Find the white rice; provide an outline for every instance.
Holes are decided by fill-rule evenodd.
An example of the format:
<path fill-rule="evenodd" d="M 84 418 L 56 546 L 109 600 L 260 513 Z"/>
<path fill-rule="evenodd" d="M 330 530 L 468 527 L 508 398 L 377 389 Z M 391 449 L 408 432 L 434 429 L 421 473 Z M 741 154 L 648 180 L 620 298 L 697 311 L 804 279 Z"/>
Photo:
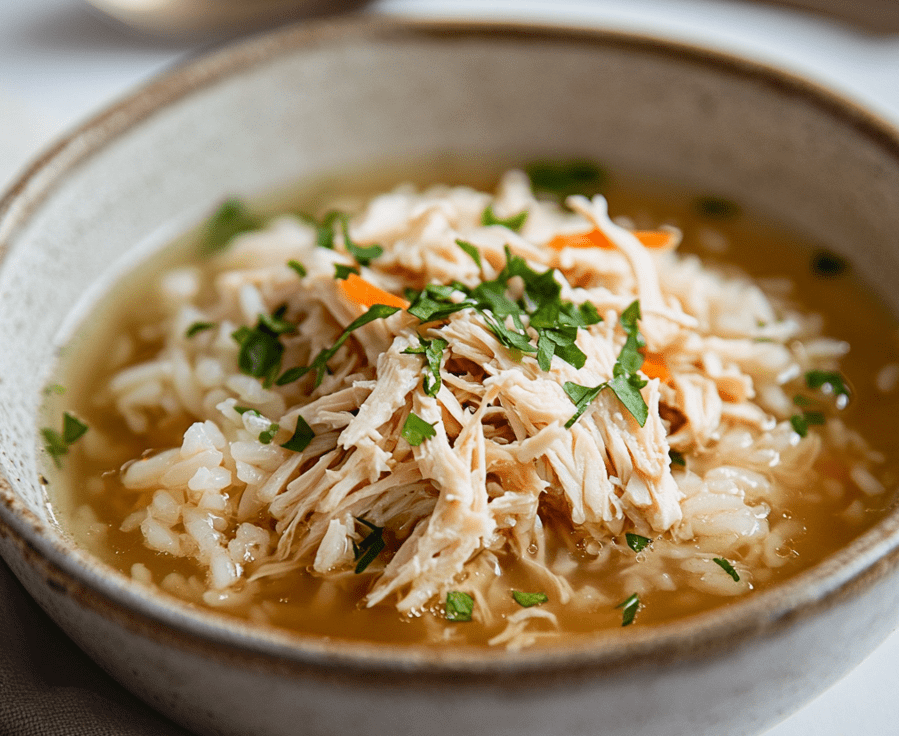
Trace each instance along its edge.
<path fill-rule="evenodd" d="M 421 337 L 446 339 L 457 370 L 441 365 L 443 386 L 435 398 L 423 395 L 422 380 L 429 371 L 421 356 L 402 352 L 418 343 L 418 325 L 403 311 L 357 330 L 332 360 L 320 388 L 311 377 L 280 388 L 239 372 L 233 331 L 284 305 L 298 332 L 284 336 L 283 368 L 302 365 L 335 342 L 344 327 L 366 310 L 345 297 L 334 279 L 334 265 L 357 266 L 338 237 L 333 251 L 316 247 L 314 230 L 296 217 L 278 218 L 263 231 L 245 234 L 213 261 L 216 300 L 200 302 L 207 276 L 192 266 L 162 276 L 159 292 L 170 313 L 161 327 L 165 344 L 153 359 L 123 368 L 107 384 L 116 409 L 138 436 L 162 416 L 192 416 L 180 445 L 125 464 L 120 482 L 145 502 L 121 522 L 122 531 L 139 533 L 148 549 L 194 560 L 205 572 L 205 580 L 170 572 L 159 585 L 178 596 L 223 608 L 251 603 L 264 576 L 309 568 L 318 576 L 343 575 L 355 565 L 353 548 L 369 533 L 353 519 L 393 528 L 401 544 L 391 560 L 375 560 L 367 605 L 395 605 L 401 613 L 414 613 L 498 562 L 497 551 L 515 555 L 559 599 L 592 609 L 618 602 L 620 589 L 646 596 L 683 587 L 721 598 L 742 595 L 791 559 L 790 540 L 802 526 L 773 513 L 788 508 L 790 497 L 814 487 L 825 498 L 846 497 L 844 517 L 855 524 L 865 508 L 851 494 L 878 495 L 886 490 L 872 469 L 873 456 L 860 436 L 836 419 L 802 437 L 790 426 L 796 382 L 810 369 L 835 370 L 849 345 L 823 336 L 819 316 L 801 313 L 747 279 L 706 269 L 696 257 L 650 251 L 606 218 L 602 202 L 573 202 L 576 214 L 534 198 L 519 172 L 507 174 L 496 197 L 469 189 L 439 187 L 420 193 L 407 186 L 373 199 L 351 223 L 353 241 L 383 246 L 384 253 L 361 271 L 363 279 L 396 295 L 406 286 L 459 281 L 472 287 L 499 274 L 505 245 L 539 271 L 554 267 L 564 301 L 593 303 L 606 320 L 579 333 L 587 364 L 579 371 L 555 357 L 550 372 L 541 372 L 532 356 L 512 355 L 474 315 L 462 312 L 420 331 Z M 618 316 L 637 297 L 644 312 L 640 327 L 651 351 L 664 356 L 670 379 L 650 381 L 643 394 L 652 416 L 639 428 L 611 391 L 602 391 L 571 430 L 561 426 L 575 409 L 561 387 L 568 380 L 589 387 L 607 379 L 624 339 Z M 559 623 L 550 609 L 528 608 L 506 616 L 506 626 L 490 643 L 519 649 L 555 633 Z M 549 509 L 567 516 L 570 532 L 583 540 L 584 560 L 578 561 L 564 548 L 549 560 L 544 527 Z M 550 250 L 545 243 L 560 233 L 585 232 L 598 224 L 617 248 Z M 399 434 L 410 411 L 436 426 L 437 437 L 412 448 Z M 815 470 L 820 453 L 837 458 L 849 469 L 851 489 Z M 500 217 L 529 212 L 520 234 L 500 225 L 481 225 L 482 212 L 489 204 Z M 496 597 L 490 583 L 473 586 L 480 621 L 493 621 Z M 301 453 L 285 449 L 300 415 L 312 427 L 316 438 Z M 624 544 L 624 531 L 653 538 L 652 545 L 635 556 Z M 888 364 L 876 379 L 881 392 L 895 389 L 899 368 Z M 704 247 L 717 253 L 728 248 L 726 239 L 710 230 L 700 237 Z M 473 243 L 483 260 L 483 272 L 455 240 Z M 198 320 L 217 325 L 187 340 L 184 330 Z M 669 448 L 687 457 L 686 468 L 669 464 Z M 456 526 L 442 532 L 431 527 L 441 513 Z M 153 575 L 138 563 L 131 576 L 148 584 Z M 285 263 L 299 260 L 309 272 L 302 280 Z M 736 581 L 714 558 L 728 558 L 740 580 Z M 263 604 L 253 609 L 258 620 L 269 619 Z M 270 442 L 259 440 L 277 424 Z"/>

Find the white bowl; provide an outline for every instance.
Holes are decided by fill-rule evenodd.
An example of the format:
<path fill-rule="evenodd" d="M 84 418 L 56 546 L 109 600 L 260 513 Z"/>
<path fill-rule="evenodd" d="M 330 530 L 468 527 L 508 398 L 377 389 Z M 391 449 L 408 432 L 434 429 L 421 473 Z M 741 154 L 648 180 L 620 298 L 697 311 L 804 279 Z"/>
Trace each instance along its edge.
<path fill-rule="evenodd" d="M 899 615 L 899 512 L 894 512 L 844 549 L 778 587 L 687 620 L 525 652 L 442 651 L 330 641 L 259 628 L 152 593 L 76 547 L 53 520 L 39 474 L 37 431 L 42 389 L 68 326 L 73 303 L 106 287 L 110 275 L 197 220 L 228 195 L 275 191 L 299 179 L 363 164 L 443 154 L 515 158 L 582 156 L 725 193 L 807 234 L 848 257 L 857 273 L 898 313 L 899 133 L 825 90 L 756 64 L 663 41 L 595 31 L 483 24 L 341 22 L 289 29 L 211 54 L 167 75 L 105 112 L 49 150 L 0 203 L 0 552 L 28 590 L 79 645 L 129 688 L 176 720 L 202 734 L 339 734 L 355 731 L 420 735 L 446 732 L 720 736 L 757 733 L 813 697 L 864 657 L 890 632 Z"/>

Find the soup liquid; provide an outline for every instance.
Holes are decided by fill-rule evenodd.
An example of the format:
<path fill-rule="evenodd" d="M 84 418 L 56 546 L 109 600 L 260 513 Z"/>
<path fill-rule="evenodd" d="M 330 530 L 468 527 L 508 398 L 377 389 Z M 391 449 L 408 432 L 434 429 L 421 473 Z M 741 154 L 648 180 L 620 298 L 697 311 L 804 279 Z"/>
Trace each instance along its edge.
<path fill-rule="evenodd" d="M 139 530 L 128 533 L 119 530 L 124 517 L 147 504 L 147 494 L 123 490 L 117 472 L 123 463 L 147 452 L 180 445 L 182 434 L 192 421 L 186 416 L 156 423 L 146 437 L 135 437 L 116 414 L 96 406 L 110 377 L 124 366 L 113 361 L 123 333 L 140 346 L 128 364 L 148 359 L 161 345 L 146 327 L 158 317 L 152 296 L 158 276 L 170 266 L 193 263 L 198 234 L 192 233 L 126 278 L 92 315 L 62 355 L 57 382 L 66 388 L 65 394 L 52 394 L 47 403 L 47 425 L 64 410 L 72 411 L 92 427 L 87 436 L 114 438 L 99 460 L 88 460 L 76 445 L 63 460 L 64 473 L 48 466 L 50 499 L 62 526 L 105 561 L 128 574 L 135 562 L 145 565 L 157 583 L 172 571 L 203 580 L 204 574 L 193 561 L 147 550 Z M 869 444 L 889 458 L 874 471 L 888 489 L 899 481 L 899 432 L 895 432 L 899 391 L 881 392 L 876 385 L 877 374 L 888 364 L 899 364 L 899 341 L 894 320 L 849 273 L 823 278 L 810 267 L 816 248 L 789 232 L 745 214 L 715 219 L 698 213 L 695 193 L 613 175 L 605 191 L 612 216 L 627 215 L 640 230 L 672 223 L 685 234 L 680 251 L 700 254 L 706 264 L 736 266 L 755 278 L 787 277 L 794 285 L 793 298 L 810 311 L 824 315 L 824 335 L 846 341 L 852 346 L 840 369 L 851 380 L 853 399 L 841 415 L 849 426 L 862 426 Z M 442 600 L 414 617 L 402 617 L 389 605 L 361 608 L 372 576 L 350 572 L 328 581 L 296 570 L 284 577 L 261 580 L 261 591 L 250 604 L 222 609 L 228 613 L 295 631 L 326 637 L 375 641 L 483 644 L 504 628 L 504 619 L 520 609 L 512 600 L 488 623 L 457 624 L 445 621 Z M 801 531 L 791 536 L 778 552 L 790 560 L 767 577 L 752 580 L 754 589 L 762 589 L 815 564 L 876 522 L 893 502 L 892 492 L 869 497 L 849 483 L 845 496 L 835 499 L 814 487 L 771 515 L 799 520 Z M 341 176 L 255 204 L 260 211 L 317 212 L 339 192 L 351 203 L 391 188 L 397 181 L 463 183 L 488 191 L 494 190 L 497 166 L 489 173 L 457 163 L 437 162 L 425 169 L 385 169 L 377 176 Z M 632 591 L 616 584 L 615 563 L 633 563 L 633 552 L 614 551 L 602 565 L 591 564 L 583 548 L 565 534 L 551 533 L 551 555 L 569 555 L 580 562 L 570 581 L 575 589 L 587 584 L 607 591 L 595 601 L 576 607 L 550 601 L 543 607 L 557 616 L 563 635 L 622 628 L 622 610 L 615 606 Z M 636 623 L 642 626 L 686 616 L 739 600 L 697 592 L 684 584 L 642 595 Z M 500 558 L 505 567 L 501 583 L 508 589 L 533 590 L 533 583 L 516 563 Z M 201 605 L 195 594 L 187 594 L 193 605 Z"/>

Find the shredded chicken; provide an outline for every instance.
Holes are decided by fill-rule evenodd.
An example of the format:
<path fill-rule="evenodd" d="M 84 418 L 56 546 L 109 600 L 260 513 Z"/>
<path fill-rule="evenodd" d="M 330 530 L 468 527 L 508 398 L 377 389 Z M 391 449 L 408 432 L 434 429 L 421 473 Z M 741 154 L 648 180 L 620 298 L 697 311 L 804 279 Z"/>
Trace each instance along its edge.
<path fill-rule="evenodd" d="M 666 542 L 672 561 L 682 555 L 678 541 L 715 540 L 721 555 L 741 555 L 742 583 L 722 595 L 746 591 L 754 558 L 746 546 L 767 533 L 771 498 L 757 489 L 801 485 L 822 444 L 813 434 L 800 438 L 777 407 L 789 378 L 814 366 L 791 346 L 798 318 L 777 311 L 757 288 L 704 270 L 691 258 L 649 249 L 634 233 L 610 220 L 604 198 L 570 197 L 567 209 L 535 198 L 521 172 L 509 172 L 495 197 L 466 188 L 437 187 L 421 193 L 406 187 L 375 198 L 350 221 L 348 239 L 336 228 L 332 250 L 318 246 L 316 228 L 296 218 L 280 217 L 263 230 L 242 234 L 214 260 L 216 298 L 211 303 L 182 305 L 168 325 L 167 347 L 150 361 L 121 370 L 108 388 L 135 433 L 161 414 L 186 414 L 196 421 L 193 444 L 129 463 L 121 478 L 125 488 L 171 494 L 129 516 L 128 529 L 141 529 L 149 546 L 207 564 L 210 586 L 219 591 L 238 590 L 249 581 L 292 574 L 344 576 L 357 566 L 371 535 L 384 535 L 386 549 L 368 561 L 365 606 L 391 605 L 403 614 L 420 615 L 455 590 L 469 590 L 477 602 L 474 617 L 487 622 L 501 609 L 490 583 L 508 563 L 556 602 L 566 604 L 578 594 L 567 572 L 580 555 L 597 565 L 631 533 Z M 335 274 L 335 266 L 355 269 L 362 281 L 396 298 L 434 284 L 449 287 L 448 305 L 503 274 L 515 257 L 536 275 L 550 272 L 563 304 L 595 308 L 596 320 L 573 328 L 581 366 L 557 353 L 542 368 L 537 350 L 512 349 L 501 336 L 505 328 L 538 346 L 533 309 L 522 317 L 469 307 L 423 322 L 404 309 L 356 328 L 318 374 L 314 369 L 282 385 L 240 373 L 234 330 L 278 311 L 294 327 L 277 336 L 283 348 L 279 371 L 308 365 L 369 310 Z M 593 388 L 615 381 L 631 339 L 623 315 L 635 301 L 640 306 L 639 335 L 665 370 L 654 377 L 640 369 L 623 371 L 647 412 L 643 422 L 611 385 L 592 396 L 576 419 L 571 386 Z M 512 614 L 491 643 L 514 647 L 527 646 L 558 627 L 550 611 L 530 608 Z M 597 229 L 613 247 L 549 249 L 553 236 Z M 701 585 L 732 583 L 706 556 L 690 562 L 708 573 Z M 481 222 L 488 205 L 499 219 L 527 212 L 522 229 Z M 520 275 L 504 284 L 513 302 L 534 299 Z M 430 436 L 411 441 L 404 431 L 413 416 L 433 429 Z M 569 539 L 574 554 L 549 553 L 548 532 Z M 741 487 L 715 471 L 723 465 L 755 483 Z M 379 245 L 377 257 L 355 260 L 347 242 L 359 249 Z M 185 328 L 198 320 L 217 325 L 188 339 Z M 299 450 L 288 441 L 306 425 L 312 435 Z M 444 341 L 434 368 L 422 345 Z M 289 260 L 303 265 L 302 277 L 286 264 Z M 681 235 L 670 229 L 675 248 Z"/>

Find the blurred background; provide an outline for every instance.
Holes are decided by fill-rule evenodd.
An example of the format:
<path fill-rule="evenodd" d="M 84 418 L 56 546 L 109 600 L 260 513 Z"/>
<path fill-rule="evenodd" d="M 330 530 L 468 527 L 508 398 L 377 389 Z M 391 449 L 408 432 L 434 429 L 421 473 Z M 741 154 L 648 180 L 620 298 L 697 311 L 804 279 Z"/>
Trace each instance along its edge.
<path fill-rule="evenodd" d="M 545 22 L 615 29 L 666 37 L 742 55 L 813 79 L 899 126 L 899 3 L 892 0 L 797 0 L 758 2 L 743 0 L 412 0 L 63 0 L 0 0 L 0 190 L 7 189 L 42 149 L 58 137 L 162 71 L 231 40 L 287 22 L 300 22 L 335 14 L 463 19 L 482 18 Z M 30 600 L 0 561 L 0 736 L 185 734 L 128 695 L 79 653 Z M 769 736 L 855 736 L 866 733 L 897 733 L 899 677 L 899 633 L 836 687 L 769 732 Z"/>

